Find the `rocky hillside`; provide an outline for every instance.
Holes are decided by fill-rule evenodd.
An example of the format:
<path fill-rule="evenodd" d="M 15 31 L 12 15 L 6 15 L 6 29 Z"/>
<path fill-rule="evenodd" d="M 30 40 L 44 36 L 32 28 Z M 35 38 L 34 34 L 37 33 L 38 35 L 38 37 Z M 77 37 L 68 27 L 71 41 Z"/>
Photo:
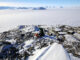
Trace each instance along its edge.
<path fill-rule="evenodd" d="M 47 26 L 47 25 L 21 25 L 17 27 L 8 31 L 4 31 L 4 32 L 0 33 L 0 59 L 8 59 L 9 60 L 9 59 L 12 60 L 13 59 L 13 60 L 16 60 L 16 59 L 23 59 L 23 60 L 26 60 L 27 59 L 27 60 L 34 60 L 32 59 L 34 55 L 35 58 L 38 58 L 40 55 L 39 54 L 41 53 L 40 53 L 37 55 L 37 51 L 42 53 L 43 51 L 45 51 L 49 46 L 53 46 L 53 44 L 57 43 L 58 44 L 62 45 L 65 50 L 68 54 L 70 56 L 71 59 L 70 60 L 73 59 L 73 60 L 79 60 L 80 59 L 80 27 L 73 27 L 73 26 L 61 25 L 61 26 Z M 40 59 L 38 59 L 38 60 L 43 60 L 40 58 Z M 41 54 L 41 55 L 44 55 L 44 54 Z M 56 46 L 56 48 L 58 47 Z M 54 52 L 55 50 L 53 50 Z M 38 57 L 35 56 L 38 56 Z M 52 57 L 49 57 L 52 58 Z M 37 59 L 34 59 L 37 60 Z M 49 59 L 52 60 L 52 59 Z M 48 59 L 46 58 L 46 59 Z M 51 48 L 50 48 L 51 49 Z M 52 51 L 52 50 L 51 50 Z M 63 51 L 63 50 L 62 50 Z M 51 54 L 51 53 L 50 53 Z M 63 54 L 63 53 L 62 53 Z M 38 56 L 39 55 L 39 56 Z"/>

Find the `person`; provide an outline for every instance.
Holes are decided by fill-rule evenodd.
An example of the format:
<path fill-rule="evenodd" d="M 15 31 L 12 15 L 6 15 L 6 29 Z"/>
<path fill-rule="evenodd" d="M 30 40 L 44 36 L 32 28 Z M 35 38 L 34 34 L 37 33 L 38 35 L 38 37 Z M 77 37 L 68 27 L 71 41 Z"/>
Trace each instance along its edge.
<path fill-rule="evenodd" d="M 45 35 L 43 28 L 39 28 L 40 30 L 39 37 L 41 37 Z"/>
<path fill-rule="evenodd" d="M 35 39 L 45 36 L 43 28 L 39 28 L 39 32 L 34 34 Z"/>
<path fill-rule="evenodd" d="M 34 34 L 36 35 L 34 36 L 39 37 L 39 34 L 37 33 Z"/>

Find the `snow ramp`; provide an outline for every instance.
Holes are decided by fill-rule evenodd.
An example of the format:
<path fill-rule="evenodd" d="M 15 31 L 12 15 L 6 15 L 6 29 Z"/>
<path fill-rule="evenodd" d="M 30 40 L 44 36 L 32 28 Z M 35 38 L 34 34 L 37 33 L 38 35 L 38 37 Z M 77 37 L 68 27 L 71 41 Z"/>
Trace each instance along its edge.
<path fill-rule="evenodd" d="M 54 43 L 47 51 L 45 54 L 41 56 L 37 59 L 35 60 L 72 60 L 69 55 L 65 50 L 61 44 Z"/>

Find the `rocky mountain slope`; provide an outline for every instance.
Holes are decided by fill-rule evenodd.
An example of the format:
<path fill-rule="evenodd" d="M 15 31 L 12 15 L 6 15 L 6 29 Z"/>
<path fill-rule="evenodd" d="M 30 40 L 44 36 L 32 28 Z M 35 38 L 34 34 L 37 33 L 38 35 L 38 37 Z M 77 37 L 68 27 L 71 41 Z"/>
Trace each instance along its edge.
<path fill-rule="evenodd" d="M 6 59 L 10 60 L 8 59 L 13 60 L 11 59 L 15 60 L 17 59 L 21 60 L 19 59 L 26 60 L 54 60 L 52 59 L 57 60 L 80 60 L 80 27 L 76 27 L 64 25 L 56 26 L 39 25 L 38 25 L 21 25 L 17 27 L 8 31 L 3 31 L 5 32 L 0 33 L 0 59 L 4 59 L 6 60 Z"/>

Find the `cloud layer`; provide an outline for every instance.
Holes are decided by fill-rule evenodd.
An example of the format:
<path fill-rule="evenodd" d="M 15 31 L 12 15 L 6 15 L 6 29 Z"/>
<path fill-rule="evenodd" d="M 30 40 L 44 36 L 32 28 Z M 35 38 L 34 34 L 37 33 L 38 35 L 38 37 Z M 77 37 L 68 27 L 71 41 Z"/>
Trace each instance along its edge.
<path fill-rule="evenodd" d="M 44 6 L 48 4 L 35 3 L 21 3 L 9 2 L 0 2 L 0 6 L 9 6 L 20 7 L 18 6 L 22 7 L 25 6 L 23 7 L 28 6 L 28 7 L 35 6 Z"/>

